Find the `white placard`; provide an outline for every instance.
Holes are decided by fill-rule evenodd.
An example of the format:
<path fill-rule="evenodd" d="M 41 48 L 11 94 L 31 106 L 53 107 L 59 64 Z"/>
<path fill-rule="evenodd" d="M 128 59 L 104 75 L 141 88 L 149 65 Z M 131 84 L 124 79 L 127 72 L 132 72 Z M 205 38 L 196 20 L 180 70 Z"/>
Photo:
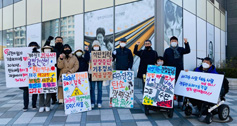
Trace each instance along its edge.
<path fill-rule="evenodd" d="M 190 72 L 181 71 L 181 72 L 178 79 L 176 83 L 175 90 L 175 94 L 183 96 L 200 100 L 205 101 L 212 103 L 217 103 L 222 85 L 223 80 L 224 76 L 219 74 L 214 74 L 199 72 L 194 72 L 188 71 Z"/>

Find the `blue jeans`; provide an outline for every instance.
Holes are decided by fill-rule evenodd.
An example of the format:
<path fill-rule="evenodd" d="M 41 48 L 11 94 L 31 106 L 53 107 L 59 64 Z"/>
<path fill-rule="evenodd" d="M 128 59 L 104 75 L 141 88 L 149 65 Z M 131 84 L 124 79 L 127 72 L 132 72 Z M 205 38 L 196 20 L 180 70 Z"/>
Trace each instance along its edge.
<path fill-rule="evenodd" d="M 90 90 L 91 100 L 91 104 L 95 104 L 95 84 L 97 83 L 98 94 L 97 95 L 97 104 L 102 104 L 102 81 L 91 81 L 90 84 Z"/>

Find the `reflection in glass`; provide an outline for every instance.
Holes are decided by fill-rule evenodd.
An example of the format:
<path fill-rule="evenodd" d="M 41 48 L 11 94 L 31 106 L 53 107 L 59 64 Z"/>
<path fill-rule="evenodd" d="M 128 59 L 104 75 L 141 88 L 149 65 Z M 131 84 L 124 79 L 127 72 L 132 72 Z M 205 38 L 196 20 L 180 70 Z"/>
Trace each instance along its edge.
<path fill-rule="evenodd" d="M 13 47 L 13 29 L 7 29 L 9 30 L 4 30 L 3 33 L 3 46 L 9 48 L 9 47 Z"/>
<path fill-rule="evenodd" d="M 69 44 L 74 52 L 74 47 L 75 49 L 74 44 L 74 16 L 68 16 L 70 17 L 65 17 L 61 19 L 61 37 L 63 37 L 64 43 L 65 44 Z"/>
<path fill-rule="evenodd" d="M 48 38 L 50 36 L 56 37 L 59 36 L 59 19 L 55 19 L 57 20 L 53 20 L 42 23 L 42 47 L 44 46 L 45 42 Z M 54 46 L 55 45 L 54 40 L 52 40 L 51 45 L 52 46 Z"/>
<path fill-rule="evenodd" d="M 26 28 L 24 27 L 18 27 L 14 29 L 14 47 L 26 47 L 27 46 L 26 43 Z"/>

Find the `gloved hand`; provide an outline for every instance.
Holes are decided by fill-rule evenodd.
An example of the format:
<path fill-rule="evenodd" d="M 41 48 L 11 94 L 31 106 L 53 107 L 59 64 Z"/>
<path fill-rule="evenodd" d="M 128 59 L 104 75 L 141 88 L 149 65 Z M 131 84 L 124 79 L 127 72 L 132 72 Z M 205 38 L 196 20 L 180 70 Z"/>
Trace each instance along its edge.
<path fill-rule="evenodd" d="M 117 52 L 116 51 L 115 49 L 113 52 L 113 53 L 115 56 Z"/>

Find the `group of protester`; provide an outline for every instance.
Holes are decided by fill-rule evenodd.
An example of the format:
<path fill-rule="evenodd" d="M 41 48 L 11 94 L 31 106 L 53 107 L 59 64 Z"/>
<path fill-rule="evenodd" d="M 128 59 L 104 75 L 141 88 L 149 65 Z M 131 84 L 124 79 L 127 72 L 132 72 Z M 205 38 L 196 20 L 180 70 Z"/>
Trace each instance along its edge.
<path fill-rule="evenodd" d="M 56 65 L 57 69 L 58 89 L 58 93 L 40 94 L 39 99 L 39 112 L 50 111 L 50 104 L 52 98 L 52 104 L 57 103 L 57 98 L 59 104 L 63 104 L 64 100 L 62 84 L 62 74 L 69 74 L 77 72 L 87 72 L 91 75 L 89 64 L 91 58 L 89 48 L 86 46 L 84 50 L 80 48 L 76 49 L 73 53 L 71 47 L 67 44 L 63 44 L 63 37 L 55 37 L 55 46 L 50 46 L 51 41 L 54 38 L 50 36 L 42 48 L 42 52 L 47 53 L 51 52 L 55 52 L 57 57 L 57 61 Z M 177 80 L 180 72 L 184 69 L 183 56 L 186 54 L 190 53 L 190 47 L 187 39 L 184 39 L 184 48 L 178 46 L 178 38 L 174 36 L 170 38 L 170 47 L 165 50 L 163 57 L 158 55 L 156 51 L 152 49 L 152 43 L 149 39 L 144 42 L 145 48 L 140 50 L 137 48 L 142 47 L 138 41 L 134 48 L 133 53 L 140 58 L 140 62 L 138 70 L 137 77 L 140 78 L 143 83 L 143 89 L 145 84 L 143 77 L 146 73 L 147 67 L 148 65 L 167 66 L 171 66 L 176 67 L 176 75 L 175 79 Z M 116 65 L 115 68 L 117 70 L 126 70 L 131 71 L 133 66 L 133 55 L 131 50 L 126 47 L 127 41 L 125 38 L 121 38 L 119 42 L 119 48 L 114 49 L 112 53 L 112 58 Z M 96 103 L 99 109 L 102 107 L 102 81 L 90 81 L 90 87 L 91 103 L 91 107 L 94 108 Z M 206 57 L 203 61 L 202 65 L 195 70 L 196 71 L 200 72 L 217 73 L 214 66 L 210 58 Z M 27 111 L 29 103 L 29 99 L 28 86 L 23 88 L 24 109 L 22 110 Z M 103 51 L 99 41 L 95 40 L 92 44 L 92 48 L 91 51 Z M 38 49 L 41 47 L 35 42 L 31 42 L 28 47 L 33 47 L 33 53 L 39 53 Z M 32 95 L 32 108 L 36 109 L 37 94 Z M 183 100 L 183 96 L 178 96 L 178 107 L 181 107 Z M 95 85 L 97 84 L 98 94 L 97 92 L 97 103 L 95 98 Z"/>

